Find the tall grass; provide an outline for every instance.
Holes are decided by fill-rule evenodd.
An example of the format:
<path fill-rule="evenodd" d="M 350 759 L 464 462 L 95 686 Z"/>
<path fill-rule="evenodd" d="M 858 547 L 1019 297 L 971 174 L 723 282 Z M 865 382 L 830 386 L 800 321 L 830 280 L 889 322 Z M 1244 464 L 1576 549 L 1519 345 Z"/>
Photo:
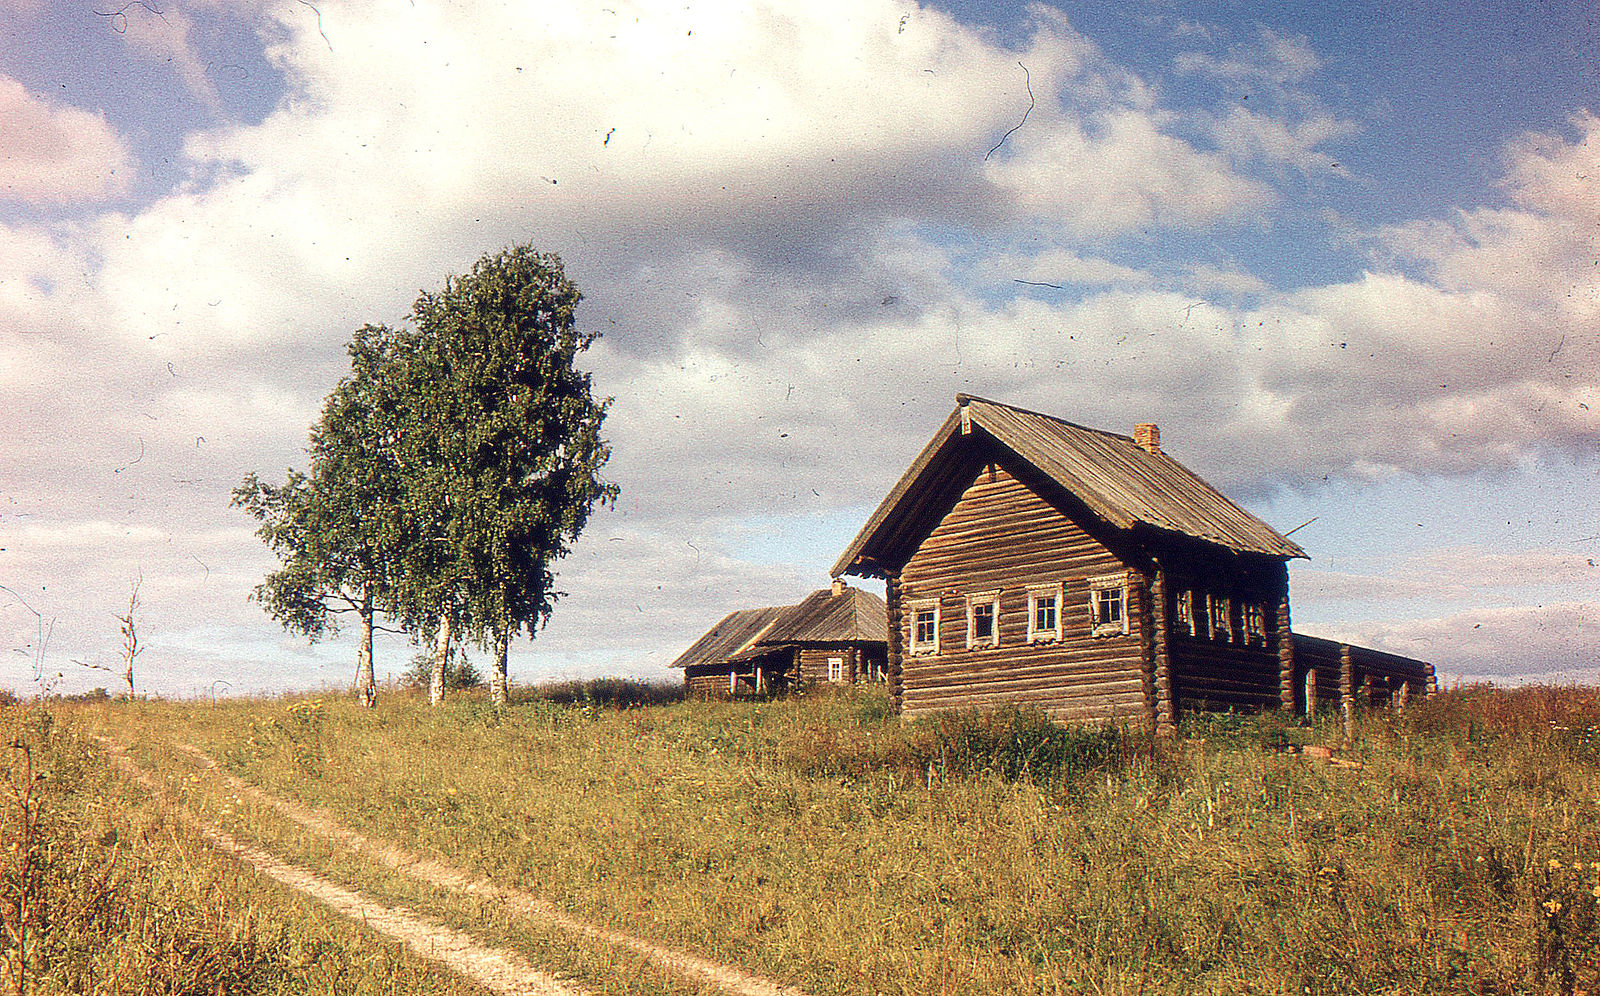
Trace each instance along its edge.
<path fill-rule="evenodd" d="M 1459 690 L 1416 705 L 1404 718 L 1386 712 L 1360 716 L 1345 768 L 1300 759 L 1284 743 L 1339 743 L 1343 729 L 1276 716 L 1195 718 L 1173 738 L 1117 729 L 1065 730 L 1024 711 L 901 723 L 871 689 L 767 702 L 642 702 L 627 696 L 540 698 L 500 711 L 466 698 L 437 711 L 399 696 L 370 712 L 340 700 L 94 707 L 84 713 L 159 752 L 172 734 L 195 742 L 251 781 L 330 811 L 346 824 L 542 895 L 572 912 L 794 981 L 815 993 L 1550 993 L 1600 992 L 1595 892 L 1600 891 L 1600 695 L 1589 689 Z"/>
<path fill-rule="evenodd" d="M 99 749 L 69 716 L 50 710 L 12 704 L 0 712 L 0 888 L 0 991 L 13 995 L 70 993 L 211 996 L 218 994 L 475 992 L 475 988 L 440 979 L 427 966 L 278 888 L 208 851 L 170 811 L 112 773 Z"/>

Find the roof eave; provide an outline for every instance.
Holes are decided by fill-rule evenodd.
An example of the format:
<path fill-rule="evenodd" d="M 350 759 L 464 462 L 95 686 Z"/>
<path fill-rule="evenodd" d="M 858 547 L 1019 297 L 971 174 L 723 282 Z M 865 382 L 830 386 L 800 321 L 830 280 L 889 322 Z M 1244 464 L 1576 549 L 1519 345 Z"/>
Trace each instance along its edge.
<path fill-rule="evenodd" d="M 869 562 L 878 563 L 873 544 L 881 542 L 884 527 L 902 501 L 925 472 L 944 445 L 960 428 L 960 406 L 946 420 L 884 499 L 833 566 L 829 575 L 836 577 L 845 574 L 867 577 L 886 577 L 888 572 L 881 566 L 866 571 L 859 569 Z"/>

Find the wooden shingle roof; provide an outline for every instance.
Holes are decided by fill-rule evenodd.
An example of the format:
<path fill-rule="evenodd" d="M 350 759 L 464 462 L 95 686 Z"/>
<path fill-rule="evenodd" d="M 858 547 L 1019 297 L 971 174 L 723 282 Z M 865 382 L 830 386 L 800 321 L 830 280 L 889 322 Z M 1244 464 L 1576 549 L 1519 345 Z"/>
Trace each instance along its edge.
<path fill-rule="evenodd" d="M 777 606 L 739 610 L 731 613 L 716 624 L 668 666 L 679 667 L 723 662 L 748 647 L 770 629 L 772 625 L 789 607 Z"/>
<path fill-rule="evenodd" d="M 840 594 L 834 595 L 831 589 L 822 589 L 813 593 L 800 603 L 787 609 L 761 638 L 762 643 L 887 641 L 887 615 L 885 603 L 874 594 L 859 589 L 847 587 Z"/>
<path fill-rule="evenodd" d="M 887 640 L 886 607 L 882 599 L 871 593 L 847 586 L 837 595 L 829 588 L 818 590 L 796 605 L 740 610 L 726 616 L 668 666 L 673 667 L 723 663 L 762 656 L 783 646 L 804 643 L 883 642 Z"/>
<path fill-rule="evenodd" d="M 1077 498 L 1099 519 L 1124 531 L 1140 526 L 1182 535 L 1231 550 L 1287 559 L 1306 557 L 1303 549 L 1248 512 L 1159 449 L 1147 450 L 1129 436 L 1083 427 L 1055 417 L 967 395 L 957 395 L 957 406 L 833 567 L 833 573 L 877 574 L 874 564 L 891 561 L 908 552 L 905 546 L 919 511 L 918 495 L 958 480 L 965 468 L 964 441 L 975 435 L 996 441 Z"/>

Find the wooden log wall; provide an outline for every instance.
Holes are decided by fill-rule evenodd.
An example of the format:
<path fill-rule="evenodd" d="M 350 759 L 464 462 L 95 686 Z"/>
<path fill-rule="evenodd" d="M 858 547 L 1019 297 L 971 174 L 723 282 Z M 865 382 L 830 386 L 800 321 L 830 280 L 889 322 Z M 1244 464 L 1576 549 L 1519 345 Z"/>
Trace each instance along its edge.
<path fill-rule="evenodd" d="M 1435 669 L 1432 663 L 1296 633 L 1293 638 L 1296 657 L 1297 709 L 1305 710 L 1304 689 L 1308 672 L 1312 674 L 1321 706 L 1343 705 L 1347 695 L 1353 707 L 1369 708 L 1388 706 L 1396 702 L 1400 688 L 1405 686 L 1407 699 L 1424 697 L 1436 691 Z"/>
<path fill-rule="evenodd" d="M 853 683 L 857 680 L 865 680 L 868 656 L 861 648 L 850 644 L 841 643 L 803 646 L 798 649 L 799 662 L 798 671 L 801 683 L 812 686 L 829 685 L 828 662 L 830 658 L 840 658 L 843 665 L 843 684 Z"/>
<path fill-rule="evenodd" d="M 1306 710 L 1304 695 L 1307 672 L 1315 675 L 1315 685 L 1321 706 L 1326 707 L 1335 705 L 1340 702 L 1341 677 L 1341 645 L 1332 641 L 1295 634 L 1293 640 L 1295 656 L 1296 694 L 1295 709 L 1303 714 Z"/>
<path fill-rule="evenodd" d="M 902 626 L 901 590 L 900 573 L 896 571 L 888 574 L 886 581 L 886 603 L 887 625 L 886 668 L 890 704 L 896 714 L 902 713 L 903 705 L 903 661 L 905 638 Z"/>
<path fill-rule="evenodd" d="M 1152 675 L 1153 713 L 1157 730 L 1173 728 L 1177 718 L 1172 678 L 1171 647 L 1171 633 L 1173 605 L 1165 569 L 1157 564 L 1151 581 L 1153 671 Z"/>
<path fill-rule="evenodd" d="M 996 462 L 984 467 L 901 571 L 891 613 L 891 661 L 896 641 L 908 648 L 915 614 L 909 607 L 919 599 L 937 599 L 940 611 L 937 654 L 906 654 L 901 663 L 903 713 L 909 717 L 942 709 L 987 708 L 1015 704 L 1036 707 L 1062 720 L 1103 720 L 1148 716 L 1144 687 L 1143 634 L 1139 623 L 1146 611 L 1140 585 L 1130 576 L 1125 611 L 1130 622 L 1128 634 L 1096 637 L 1091 634 L 1088 579 L 1129 569 L 1106 545 Z M 1028 642 L 1029 585 L 1061 583 L 1059 642 Z M 967 595 L 999 590 L 998 647 L 967 648 Z"/>
<path fill-rule="evenodd" d="M 1279 659 L 1280 705 L 1284 710 L 1294 711 L 1297 699 L 1295 650 L 1291 626 L 1288 571 L 1286 562 L 1280 566 L 1280 589 L 1277 600 L 1271 608 L 1271 637 Z"/>
<path fill-rule="evenodd" d="M 1176 619 L 1176 598 L 1189 591 L 1197 629 L 1194 634 L 1174 623 L 1169 641 L 1175 709 L 1226 710 L 1256 710 L 1280 707 L 1283 691 L 1281 646 L 1274 638 L 1275 622 L 1284 600 L 1277 575 L 1282 562 L 1258 558 L 1195 558 L 1181 562 L 1170 553 L 1162 559 L 1171 564 L 1166 583 L 1171 618 Z M 1229 615 L 1227 629 L 1212 631 L 1206 599 L 1207 594 L 1228 599 Z M 1244 622 L 1246 604 L 1260 609 L 1263 632 L 1246 638 Z"/>

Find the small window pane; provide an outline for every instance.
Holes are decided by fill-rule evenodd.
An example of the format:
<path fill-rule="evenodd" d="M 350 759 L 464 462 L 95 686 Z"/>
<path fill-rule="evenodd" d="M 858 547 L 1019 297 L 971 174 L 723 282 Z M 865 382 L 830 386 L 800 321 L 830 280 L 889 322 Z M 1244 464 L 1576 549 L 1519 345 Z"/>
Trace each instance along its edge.
<path fill-rule="evenodd" d="M 992 603 L 981 603 L 973 606 L 972 611 L 973 641 L 978 644 L 992 641 L 994 633 L 994 607 Z"/>

